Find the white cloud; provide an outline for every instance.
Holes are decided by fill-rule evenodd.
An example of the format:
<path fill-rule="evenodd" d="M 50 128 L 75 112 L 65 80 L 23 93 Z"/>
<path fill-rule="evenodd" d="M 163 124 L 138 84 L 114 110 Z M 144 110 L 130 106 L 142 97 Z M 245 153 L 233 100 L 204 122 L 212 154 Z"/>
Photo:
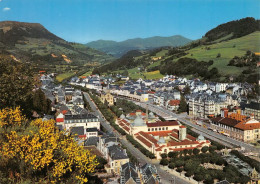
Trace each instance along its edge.
<path fill-rule="evenodd" d="M 12 9 L 8 7 L 6 7 L 2 9 L 4 10 L 2 11 L 8 11 Z"/>
<path fill-rule="evenodd" d="M 0 0 L 1 3 L 2 0 Z"/>

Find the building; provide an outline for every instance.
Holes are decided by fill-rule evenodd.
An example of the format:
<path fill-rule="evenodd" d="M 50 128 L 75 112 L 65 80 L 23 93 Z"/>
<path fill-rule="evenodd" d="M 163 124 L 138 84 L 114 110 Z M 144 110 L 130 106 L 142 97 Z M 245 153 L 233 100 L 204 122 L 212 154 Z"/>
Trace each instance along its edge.
<path fill-rule="evenodd" d="M 117 118 L 115 123 L 127 133 L 131 135 L 133 135 L 141 131 L 147 132 L 156 131 L 160 131 L 169 130 L 178 129 L 179 125 L 179 122 L 175 121 L 165 121 L 165 122 L 158 120 L 160 119 L 151 112 L 148 114 L 149 113 L 144 113 L 140 110 L 138 110 L 134 113 L 130 113 L 127 115 L 126 116 L 122 114 L 120 117 L 121 118 Z"/>
<path fill-rule="evenodd" d="M 114 104 L 114 97 L 109 93 L 111 92 L 107 92 L 107 93 L 103 91 L 101 94 L 101 102 L 103 103 L 107 102 L 109 106 L 115 105 Z"/>
<path fill-rule="evenodd" d="M 260 120 L 260 103 L 258 102 L 251 102 L 250 104 L 246 104 L 245 107 L 244 114 L 248 116 L 252 116 L 255 118 L 253 119 Z"/>
<path fill-rule="evenodd" d="M 180 151 L 186 149 L 192 149 L 196 148 L 200 149 L 204 146 L 210 146 L 210 143 L 207 139 L 206 141 L 202 135 L 197 139 L 186 133 L 186 127 L 182 125 L 176 120 L 172 121 L 161 121 L 157 119 L 154 119 L 154 116 L 151 112 L 149 115 L 140 111 L 139 111 L 135 113 L 131 113 L 126 116 L 122 115 L 116 121 L 119 127 L 123 129 L 126 133 L 131 135 L 144 147 L 156 156 L 157 159 L 160 159 L 162 153 L 167 153 L 171 151 Z"/>
<path fill-rule="evenodd" d="M 168 110 L 175 111 L 177 111 L 179 107 L 180 103 L 180 100 L 170 100 L 167 104 L 167 106 L 166 106 Z"/>
<path fill-rule="evenodd" d="M 206 95 L 199 95 L 201 96 L 196 96 L 189 99 L 188 104 L 189 102 L 189 115 L 193 117 L 206 118 L 210 116 L 217 116 L 222 108 L 226 108 L 229 104 L 227 103 L 226 98 L 223 98 Z"/>
<path fill-rule="evenodd" d="M 160 181 L 160 177 L 157 172 L 157 170 L 155 166 L 150 164 L 144 164 L 144 165 L 140 167 L 131 163 L 127 163 L 123 165 L 122 164 L 120 171 L 120 184 L 139 184 L 143 183 L 148 184 L 157 184 L 161 183 Z"/>
<path fill-rule="evenodd" d="M 256 120 L 252 117 L 249 117 L 240 113 L 240 108 L 237 112 L 229 113 L 227 108 L 223 108 L 221 111 L 221 115 L 220 117 L 212 118 L 210 120 L 210 128 L 214 131 L 216 131 L 234 139 L 235 139 L 246 142 L 250 142 L 255 141 L 260 139 L 260 122 Z"/>
<path fill-rule="evenodd" d="M 142 131 L 135 134 L 134 137 L 139 143 L 156 156 L 157 160 L 161 158 L 161 154 L 165 153 L 167 154 L 172 151 L 192 150 L 196 148 L 200 149 L 205 146 L 210 146 L 210 141 L 206 140 L 205 139 L 201 134 L 198 138 L 196 138 L 186 133 L 186 127 L 182 125 L 179 125 L 179 129 L 168 130 L 166 131 L 148 132 L 144 132 Z"/>
<path fill-rule="evenodd" d="M 106 169 L 108 173 L 113 173 L 119 175 L 121 166 L 130 161 L 125 150 L 120 147 L 120 144 L 118 138 L 111 135 L 105 135 L 101 137 L 100 136 L 97 146 L 98 150 L 103 154 L 105 158 L 108 162 L 107 166 L 104 168 Z"/>

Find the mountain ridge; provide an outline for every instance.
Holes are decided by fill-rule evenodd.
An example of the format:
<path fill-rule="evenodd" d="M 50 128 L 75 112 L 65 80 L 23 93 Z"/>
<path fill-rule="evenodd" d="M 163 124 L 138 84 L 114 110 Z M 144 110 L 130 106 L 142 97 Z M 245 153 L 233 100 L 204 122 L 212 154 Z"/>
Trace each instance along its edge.
<path fill-rule="evenodd" d="M 184 37 L 180 35 L 176 35 L 172 36 L 168 36 L 170 37 L 164 36 L 156 36 L 144 38 L 136 38 L 128 39 L 123 41 L 103 40 L 99 40 L 90 42 L 86 44 L 84 44 L 92 48 L 99 49 L 99 50 L 115 56 L 119 57 L 131 50 L 142 50 L 158 48 L 158 47 L 171 46 L 175 47 L 176 46 L 182 46 L 192 41 L 193 40 Z"/>
<path fill-rule="evenodd" d="M 2 21 L 0 24 L 0 50 L 3 50 L 17 58 L 19 60 L 32 63 L 37 65 L 39 64 L 42 66 L 54 66 L 58 64 L 78 65 L 82 66 L 93 62 L 100 63 L 109 61 L 114 58 L 102 52 L 88 47 L 82 44 L 75 43 L 69 42 L 59 37 L 52 33 L 39 23 L 33 23 L 13 21 Z"/>

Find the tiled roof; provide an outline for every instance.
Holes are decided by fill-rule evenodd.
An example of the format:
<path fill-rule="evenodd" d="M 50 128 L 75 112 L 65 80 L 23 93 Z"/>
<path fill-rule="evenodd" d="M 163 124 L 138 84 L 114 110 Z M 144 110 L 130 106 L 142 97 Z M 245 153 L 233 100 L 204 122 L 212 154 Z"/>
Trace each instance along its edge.
<path fill-rule="evenodd" d="M 210 119 L 214 122 L 217 122 L 228 126 L 233 127 L 239 123 L 240 121 L 230 118 L 218 117 Z"/>
<path fill-rule="evenodd" d="M 149 127 L 153 127 L 168 126 L 177 126 L 180 124 L 176 121 L 163 121 L 165 122 L 161 121 L 157 121 L 159 122 L 151 123 L 147 123 L 147 126 Z"/>
<path fill-rule="evenodd" d="M 249 123 L 242 122 L 238 123 L 236 126 L 235 124 L 235 128 L 237 128 L 241 130 L 249 130 L 260 129 L 260 122 L 256 123 Z"/>
<path fill-rule="evenodd" d="M 161 131 L 151 132 L 147 132 L 147 133 L 152 135 L 155 136 L 165 137 L 169 135 L 172 131 L 170 130 L 166 131 Z"/>
<path fill-rule="evenodd" d="M 174 106 L 176 106 L 180 104 L 180 100 L 170 100 L 169 103 L 169 105 Z"/>
<path fill-rule="evenodd" d="M 195 145 L 200 143 L 198 141 L 194 141 L 184 140 L 180 142 L 177 142 L 172 140 L 168 142 L 167 145 L 168 146 L 174 146 L 189 145 Z"/>
<path fill-rule="evenodd" d="M 142 131 L 138 133 L 140 134 L 139 135 L 143 136 L 145 138 L 156 145 L 157 146 L 158 146 L 157 142 L 158 142 L 154 137 Z"/>
<path fill-rule="evenodd" d="M 148 147 L 152 147 L 152 144 L 144 138 L 141 136 L 136 136 L 136 138 L 146 145 Z"/>

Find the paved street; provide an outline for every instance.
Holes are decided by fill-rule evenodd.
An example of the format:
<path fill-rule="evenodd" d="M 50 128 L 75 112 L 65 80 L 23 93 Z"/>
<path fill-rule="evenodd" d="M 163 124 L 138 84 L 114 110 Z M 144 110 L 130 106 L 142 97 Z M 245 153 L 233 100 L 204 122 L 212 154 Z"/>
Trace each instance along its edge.
<path fill-rule="evenodd" d="M 108 124 L 110 123 L 106 121 L 101 113 L 98 109 L 94 102 L 92 101 L 87 93 L 84 93 L 85 98 L 86 98 L 90 105 L 92 109 L 93 110 L 94 110 L 93 114 L 99 117 L 101 124 L 107 131 L 112 133 L 116 136 L 119 137 L 121 143 L 128 148 L 128 149 L 138 160 L 140 164 L 149 163 L 155 165 L 162 180 L 162 183 L 165 184 L 170 183 L 174 183 L 174 178 L 175 180 L 175 184 L 181 184 L 192 183 L 187 179 L 185 179 L 185 180 L 178 175 L 171 174 L 168 172 L 164 171 L 161 167 L 158 160 L 152 160 L 148 158 L 137 149 L 122 136 L 118 132 L 114 131 L 113 127 Z"/>

